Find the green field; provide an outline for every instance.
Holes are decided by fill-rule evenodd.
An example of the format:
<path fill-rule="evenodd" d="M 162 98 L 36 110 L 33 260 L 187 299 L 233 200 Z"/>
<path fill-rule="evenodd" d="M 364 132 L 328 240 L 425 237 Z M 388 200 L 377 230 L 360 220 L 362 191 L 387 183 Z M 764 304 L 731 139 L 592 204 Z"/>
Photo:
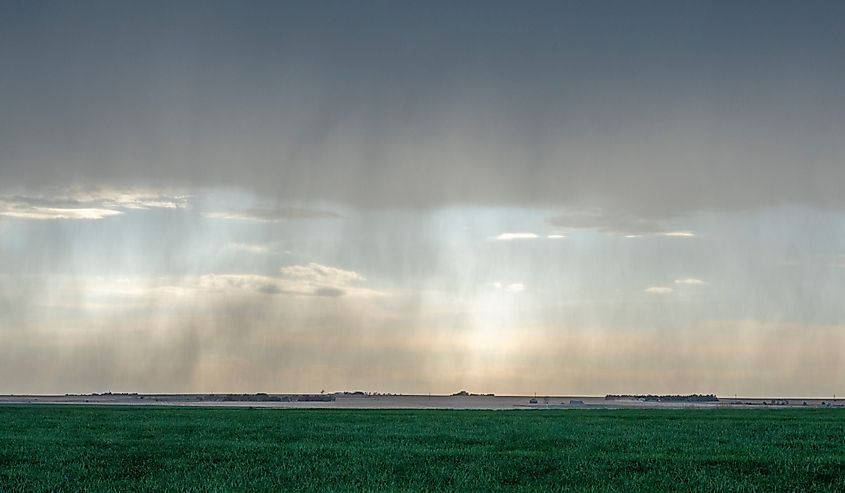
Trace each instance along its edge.
<path fill-rule="evenodd" d="M 834 410 L 627 410 L 469 411 L 305 410 L 115 407 L 5 406 L 0 407 L 0 491 L 122 491 L 427 490 L 577 490 L 602 491 L 675 490 L 722 491 L 845 491 L 845 412 Z"/>

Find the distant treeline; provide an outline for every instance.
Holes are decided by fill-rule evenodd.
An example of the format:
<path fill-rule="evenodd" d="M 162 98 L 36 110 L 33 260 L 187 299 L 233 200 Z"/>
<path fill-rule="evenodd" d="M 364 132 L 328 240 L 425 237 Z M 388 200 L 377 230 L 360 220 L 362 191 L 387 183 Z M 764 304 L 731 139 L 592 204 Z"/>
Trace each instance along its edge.
<path fill-rule="evenodd" d="M 470 397 L 468 396 L 475 397 L 480 396 L 491 397 L 495 396 L 495 395 L 491 393 L 483 394 L 471 393 L 465 390 L 461 390 L 461 391 L 452 394 L 450 395 L 454 397 L 457 396 L 465 396 Z"/>
<path fill-rule="evenodd" d="M 637 400 L 649 402 L 718 402 L 719 400 L 715 394 L 665 395 L 654 395 L 650 394 L 646 395 L 621 395 L 609 394 L 604 398 L 607 400 Z"/>
<path fill-rule="evenodd" d="M 221 402 L 328 402 L 336 400 L 333 395 L 313 395 L 309 394 L 303 395 L 271 395 L 264 393 L 258 393 L 254 394 L 211 394 L 203 396 L 200 400 L 204 401 Z"/>
<path fill-rule="evenodd" d="M 113 393 L 109 391 L 102 393 L 80 394 L 65 393 L 65 397 L 74 397 L 95 396 L 136 396 L 139 394 L 136 392 L 131 393 L 127 392 L 119 392 Z"/>

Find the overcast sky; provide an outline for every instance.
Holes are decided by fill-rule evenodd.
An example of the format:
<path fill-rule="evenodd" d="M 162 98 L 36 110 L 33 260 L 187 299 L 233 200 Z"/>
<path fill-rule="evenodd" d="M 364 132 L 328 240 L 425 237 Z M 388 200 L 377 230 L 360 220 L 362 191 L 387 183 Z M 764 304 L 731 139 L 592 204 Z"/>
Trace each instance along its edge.
<path fill-rule="evenodd" d="M 290 392 L 350 390 L 413 393 L 469 391 L 524 394 L 691 393 L 824 397 L 845 391 L 845 111 L 845 2 L 685 2 L 565 2 L 74 2 L 6 1 L 0 8 L 0 393 L 131 392 Z"/>

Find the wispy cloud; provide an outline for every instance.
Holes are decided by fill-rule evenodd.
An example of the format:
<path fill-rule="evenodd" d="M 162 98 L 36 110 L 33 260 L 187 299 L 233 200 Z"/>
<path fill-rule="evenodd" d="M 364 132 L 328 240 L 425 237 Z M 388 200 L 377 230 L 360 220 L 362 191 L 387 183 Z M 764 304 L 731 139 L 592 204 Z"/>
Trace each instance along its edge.
<path fill-rule="evenodd" d="M 91 278 L 84 282 L 84 291 L 90 298 L 85 305 L 109 306 L 117 300 L 123 302 L 129 298 L 133 304 L 145 299 L 154 299 L 170 303 L 179 303 L 183 300 L 204 296 L 222 295 L 234 299 L 253 296 L 302 296 L 332 298 L 347 296 L 362 297 L 380 295 L 384 293 L 360 286 L 367 280 L 362 275 L 356 272 L 314 263 L 295 265 L 281 268 L 278 275 L 267 275 L 243 273 L 209 274 L 191 277 L 172 278 L 164 277 L 142 278 Z"/>
<path fill-rule="evenodd" d="M 236 220 L 262 222 L 281 222 L 291 220 L 339 218 L 337 214 L 327 211 L 298 208 L 276 208 L 272 209 L 254 208 L 235 211 L 218 211 L 205 213 L 206 217 L 213 219 Z"/>
<path fill-rule="evenodd" d="M 1 203 L 0 215 L 8 217 L 20 219 L 43 220 L 57 219 L 94 220 L 122 214 L 122 212 L 117 210 L 94 208 L 70 208 L 48 207 L 28 207 L 18 204 Z"/>
<path fill-rule="evenodd" d="M 506 286 L 505 289 L 507 292 L 516 293 L 523 292 L 526 288 L 525 284 L 521 283 L 511 283 Z"/>
<path fill-rule="evenodd" d="M 534 233 L 522 232 L 515 232 L 513 233 L 503 233 L 494 238 L 497 240 L 504 241 L 515 240 L 532 239 L 536 239 L 540 236 Z"/>
<path fill-rule="evenodd" d="M 22 219 L 37 220 L 58 220 L 62 219 L 79 220 L 95 220 L 123 214 L 126 210 L 169 209 L 186 208 L 189 196 L 142 190 L 125 190 L 90 188 L 81 189 L 72 187 L 64 190 L 51 190 L 51 196 L 22 194 L 0 196 L 0 216 Z"/>
<path fill-rule="evenodd" d="M 356 282 L 360 282 L 366 280 L 362 275 L 356 272 L 319 264 L 313 262 L 306 265 L 296 265 L 283 268 L 280 271 L 283 277 L 289 279 L 307 283 L 315 286 L 338 287 L 348 286 Z"/>
<path fill-rule="evenodd" d="M 619 235 L 628 238 L 638 238 L 650 235 L 655 235 L 673 237 L 691 237 L 696 235 L 689 231 L 672 231 L 656 220 L 643 218 L 629 213 L 607 211 L 596 208 L 587 209 L 575 210 L 547 219 L 547 223 L 557 228 L 591 230 L 614 235 Z"/>
<path fill-rule="evenodd" d="M 258 255 L 261 254 L 265 254 L 270 251 L 270 247 L 266 245 L 262 244 L 236 243 L 231 243 L 227 245 L 228 249 L 238 252 Z"/>
<path fill-rule="evenodd" d="M 551 225 L 559 228 L 576 229 L 590 229 L 612 234 L 628 235 L 649 234 L 659 233 L 665 230 L 663 226 L 652 220 L 640 218 L 629 214 L 621 213 L 610 213 L 597 208 L 571 211 L 548 219 L 547 222 Z"/>
<path fill-rule="evenodd" d="M 492 238 L 493 240 L 500 241 L 527 240 L 540 239 L 544 238 L 554 240 L 564 239 L 568 236 L 561 234 L 555 233 L 542 236 L 538 234 L 529 232 L 506 232 Z"/>
<path fill-rule="evenodd" d="M 661 286 L 653 286 L 645 289 L 645 292 L 649 294 L 662 295 L 666 295 L 670 294 L 674 291 L 671 287 Z"/>
<path fill-rule="evenodd" d="M 675 284 L 682 285 L 704 285 L 708 283 L 700 279 L 694 278 L 686 278 L 684 279 L 679 279 L 674 281 Z"/>
<path fill-rule="evenodd" d="M 313 262 L 306 265 L 295 265 L 281 268 L 278 276 L 268 276 L 245 274 L 206 275 L 199 278 L 198 287 L 206 291 L 222 291 L 237 290 L 270 295 L 301 295 L 327 297 L 339 297 L 349 295 L 371 295 L 380 294 L 375 291 L 357 286 L 366 280 L 365 277 L 356 272 L 319 264 Z"/>
<path fill-rule="evenodd" d="M 181 209 L 187 207 L 190 195 L 184 194 L 142 189 L 134 189 L 126 190 L 107 188 L 77 188 L 71 189 L 70 197 L 78 201 L 86 203 L 98 203 L 111 208 L 136 209 Z"/>
<path fill-rule="evenodd" d="M 495 289 L 504 291 L 510 293 L 518 293 L 522 292 L 526 290 L 526 285 L 523 283 L 510 283 L 494 282 L 490 285 Z"/>

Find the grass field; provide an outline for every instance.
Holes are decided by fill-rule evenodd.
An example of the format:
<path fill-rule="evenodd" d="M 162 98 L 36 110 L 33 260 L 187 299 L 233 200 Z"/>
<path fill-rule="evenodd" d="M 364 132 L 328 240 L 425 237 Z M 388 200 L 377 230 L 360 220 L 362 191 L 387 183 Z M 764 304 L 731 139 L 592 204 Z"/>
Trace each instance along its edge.
<path fill-rule="evenodd" d="M 575 410 L 549 411 L 464 411 L 300 410 L 118 407 L 0 406 L 0 491 L 118 491 L 431 490 L 562 490 L 615 491 L 670 490 L 726 491 L 845 491 L 845 412 L 834 410 Z"/>

